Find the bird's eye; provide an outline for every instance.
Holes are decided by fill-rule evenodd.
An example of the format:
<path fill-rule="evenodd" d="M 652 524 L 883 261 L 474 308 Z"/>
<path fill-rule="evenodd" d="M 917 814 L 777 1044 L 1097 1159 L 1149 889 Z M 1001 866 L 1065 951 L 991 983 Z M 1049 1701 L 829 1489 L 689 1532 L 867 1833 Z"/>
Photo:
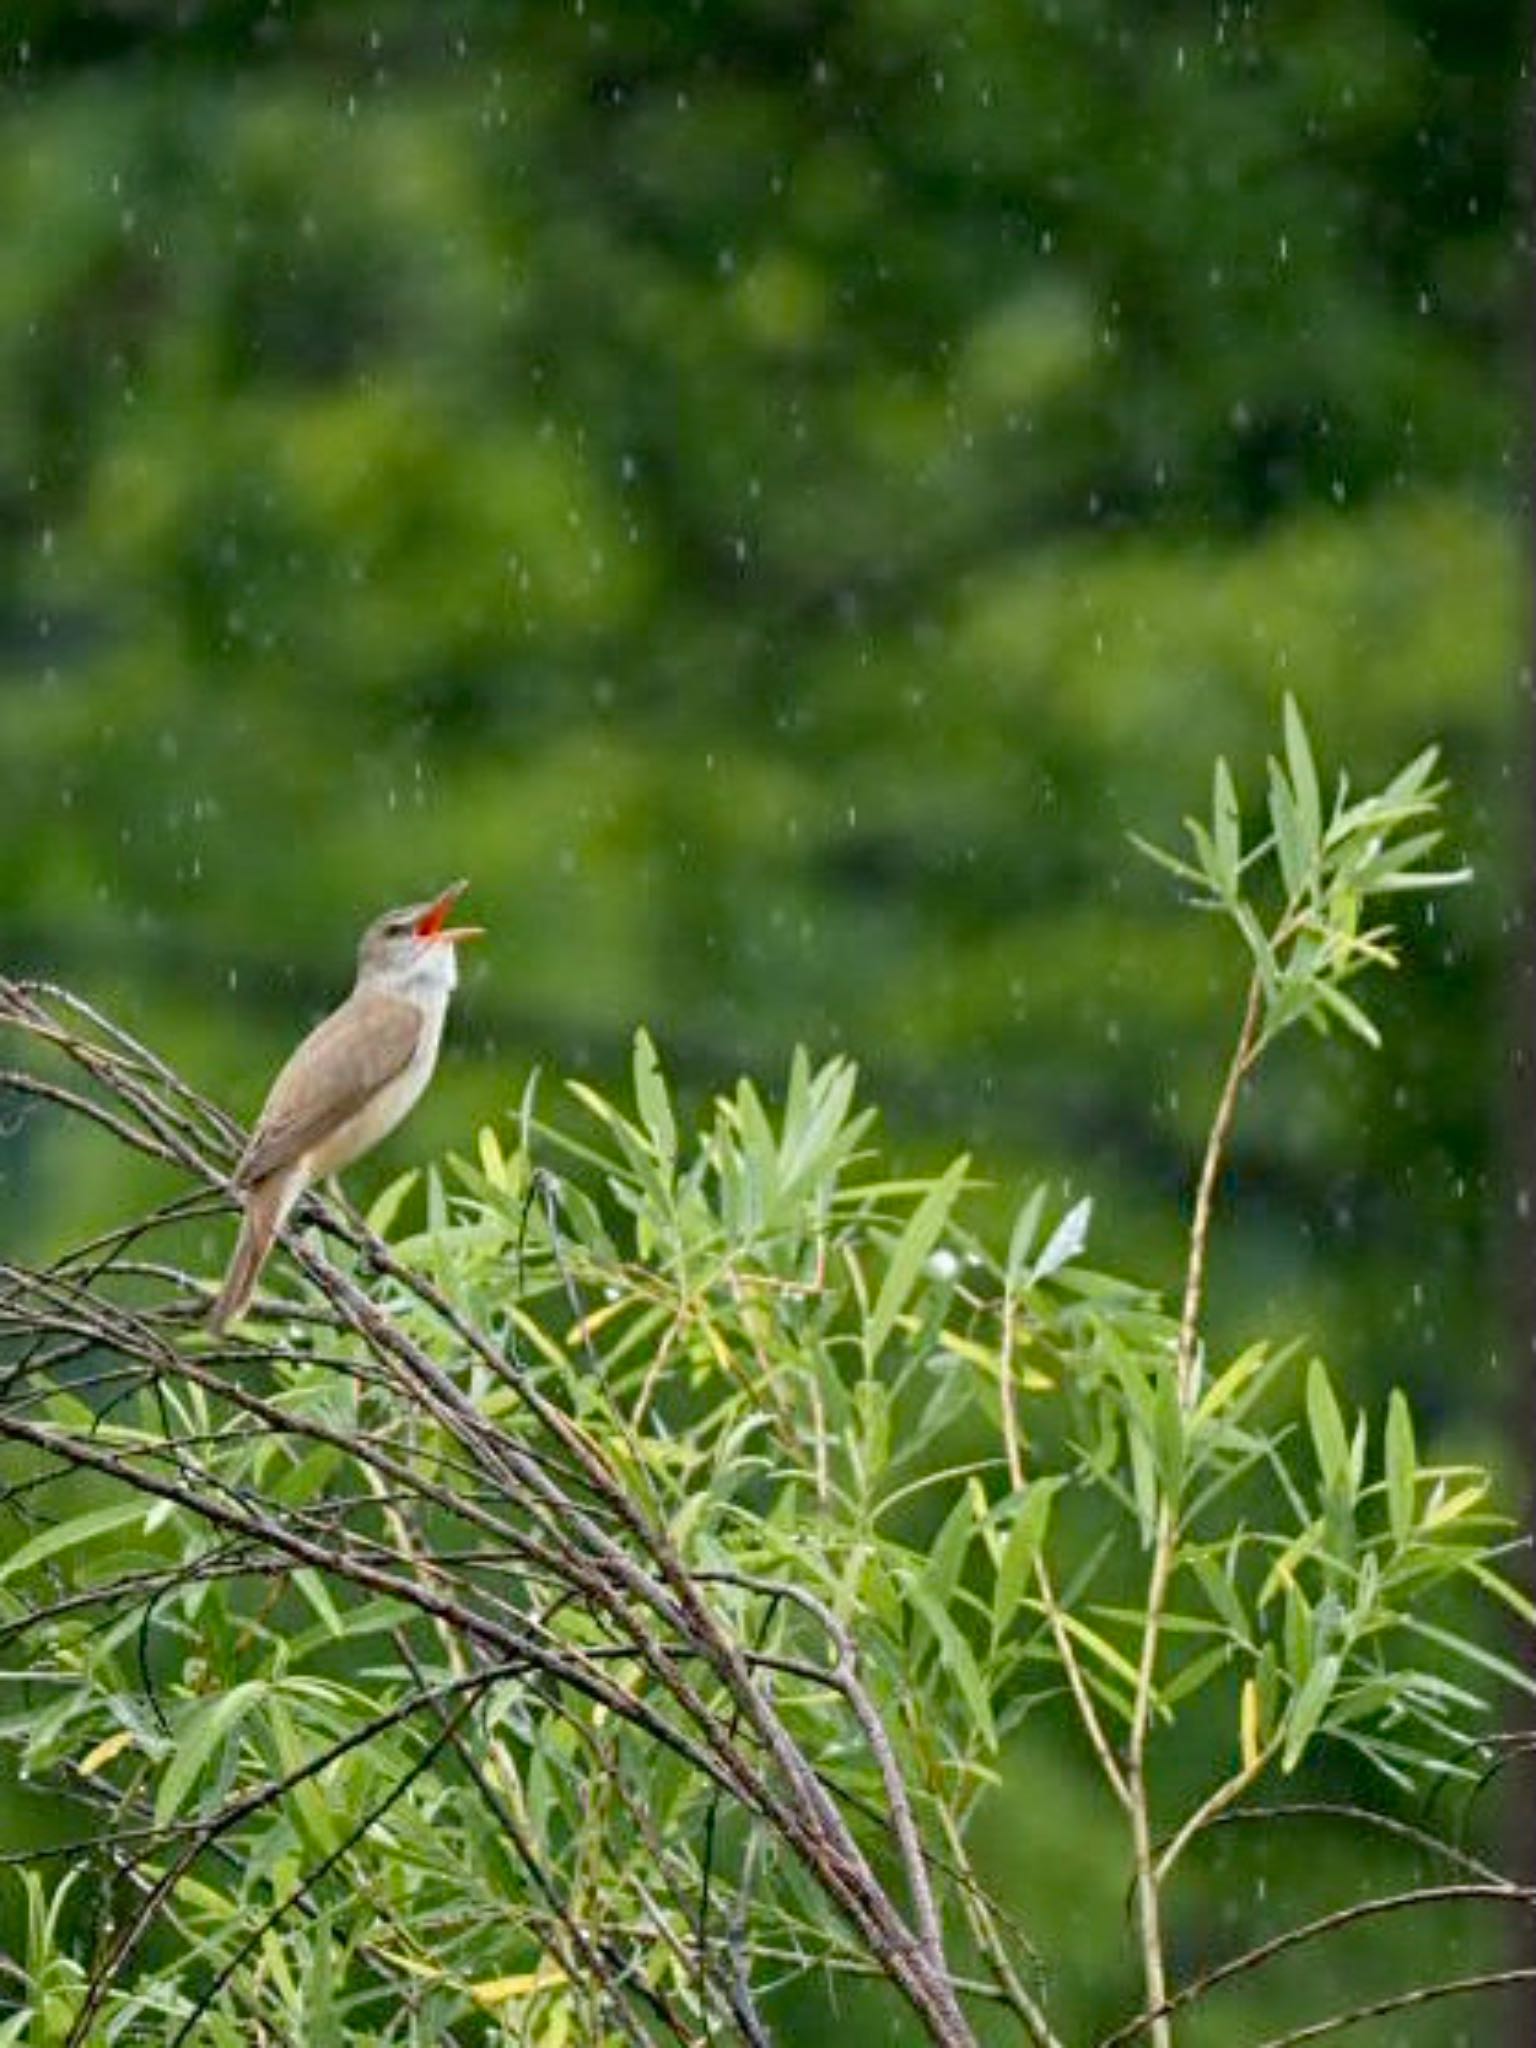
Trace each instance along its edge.
<path fill-rule="evenodd" d="M 410 920 L 406 919 L 394 919 L 387 922 L 384 928 L 386 934 L 390 936 L 404 936 L 409 934 L 412 928 Z"/>

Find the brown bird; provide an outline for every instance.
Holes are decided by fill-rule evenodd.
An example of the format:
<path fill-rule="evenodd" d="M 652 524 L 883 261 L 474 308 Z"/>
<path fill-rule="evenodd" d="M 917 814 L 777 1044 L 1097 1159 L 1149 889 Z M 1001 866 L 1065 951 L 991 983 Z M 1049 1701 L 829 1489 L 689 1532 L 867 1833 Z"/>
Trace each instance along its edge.
<path fill-rule="evenodd" d="M 435 1069 L 449 997 L 457 982 L 456 944 L 482 934 L 479 926 L 448 927 L 445 919 L 468 884 L 459 880 L 430 902 L 387 911 L 368 927 L 360 941 L 356 982 L 348 998 L 304 1039 L 277 1076 L 233 1180 L 244 1199 L 244 1215 L 235 1250 L 208 1323 L 218 1334 L 243 1313 L 280 1229 L 310 1182 L 338 1171 L 376 1144 L 402 1121 L 424 1091 Z"/>

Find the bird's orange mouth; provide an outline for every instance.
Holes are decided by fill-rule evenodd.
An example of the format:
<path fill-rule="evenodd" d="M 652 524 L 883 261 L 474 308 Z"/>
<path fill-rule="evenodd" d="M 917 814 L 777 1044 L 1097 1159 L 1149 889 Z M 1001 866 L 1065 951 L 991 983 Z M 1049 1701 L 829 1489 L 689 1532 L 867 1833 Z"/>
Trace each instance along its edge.
<path fill-rule="evenodd" d="M 417 920 L 414 929 L 416 936 L 422 939 L 455 943 L 484 936 L 484 928 L 476 926 L 447 927 L 446 919 L 460 897 L 468 887 L 467 879 L 460 879 L 449 886 L 432 902 Z"/>

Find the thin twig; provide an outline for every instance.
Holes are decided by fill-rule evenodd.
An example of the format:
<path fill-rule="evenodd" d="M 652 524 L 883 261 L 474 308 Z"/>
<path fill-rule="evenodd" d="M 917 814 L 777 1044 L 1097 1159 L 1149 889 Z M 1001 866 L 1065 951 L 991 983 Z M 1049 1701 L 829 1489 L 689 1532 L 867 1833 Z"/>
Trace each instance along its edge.
<path fill-rule="evenodd" d="M 1364 1921 L 1422 1906 L 1469 1902 L 1493 1902 L 1531 1909 L 1536 1903 L 1536 1889 L 1504 1883 L 1429 1886 L 1361 1901 L 1286 1930 L 1190 1980 L 1154 2010 L 1150 2007 L 1101 2040 L 1096 2048 L 1121 2048 L 1140 2034 L 1154 2029 L 1157 2021 L 1202 1998 L 1223 1983 L 1256 1970 L 1282 1954 Z"/>
<path fill-rule="evenodd" d="M 1243 1082 L 1256 1056 L 1263 1015 L 1264 990 L 1257 972 L 1250 979 L 1242 1020 L 1207 1139 L 1197 1189 L 1190 1231 L 1188 1257 L 1177 1343 L 1177 1370 L 1181 1407 L 1193 1408 L 1197 1392 L 1199 1333 L 1210 1232 L 1217 1190 Z"/>
<path fill-rule="evenodd" d="M 915 1825 L 878 1718 L 859 1680 L 850 1637 L 834 1675 L 881 1766 L 902 1844 L 917 1927 L 909 1928 L 810 1759 L 790 1735 L 772 1699 L 769 1657 L 754 1656 L 710 1607 L 663 1525 L 641 1506 L 602 1444 L 548 1396 L 536 1375 L 349 1213 L 313 1195 L 291 1221 L 282 1242 L 321 1306 L 282 1303 L 281 1317 L 327 1324 L 356 1349 L 327 1362 L 316 1345 L 296 1350 L 281 1338 L 187 1343 L 184 1325 L 206 1295 L 198 1277 L 132 1253 L 151 1232 L 225 1197 L 240 1130 L 125 1032 L 62 989 L 0 980 L 0 1015 L 87 1077 L 82 1091 L 21 1071 L 4 1077 L 22 1095 L 92 1119 L 120 1143 L 186 1171 L 198 1192 L 74 1251 L 46 1275 L 14 1268 L 0 1282 L 5 1324 L 33 1344 L 9 1369 L 25 1396 L 0 1410 L 0 1434 L 63 1468 L 91 1472 L 188 1513 L 267 1577 L 297 1566 L 402 1603 L 475 1659 L 513 1657 L 657 1743 L 761 1821 L 790 1849 L 866 1946 L 873 1966 L 908 1996 L 929 2038 L 950 2048 L 970 2048 Z M 33 1414 L 42 1374 L 67 1353 L 119 1356 L 164 1407 L 159 1433 L 104 1438 Z M 289 1406 L 286 1388 L 260 1393 L 263 1374 L 324 1371 L 327 1363 L 433 1427 L 452 1453 L 395 1447 L 384 1434 Z M 209 1453 L 255 1440 L 338 1452 L 366 1481 L 294 1503 L 269 1503 Z M 519 1603 L 542 1580 L 589 1619 L 581 1641 L 558 1639 Z M 213 1567 L 198 1556 L 159 1583 L 119 1587 L 119 1598 L 139 1603 L 141 1640 L 156 1602 L 205 1579 Z M 401 1537 L 414 1508 L 480 1531 L 480 1542 L 435 1538 L 429 1553 Z M 482 1367 L 516 1398 L 530 1427 L 511 1429 L 464 1389 L 464 1366 L 472 1388 L 483 1386 Z M 391 1290 L 387 1309 L 332 1256 L 336 1245 Z M 203 1422 L 205 1400 L 241 1410 L 247 1428 L 233 1436 Z M 157 1302 L 137 1283 L 154 1281 L 174 1291 Z M 618 1679 L 603 1676 L 609 1657 L 628 1664 Z M 116 1276 L 133 1286 L 134 1304 L 120 1297 Z M 171 1418 L 180 1386 L 192 1404 Z"/>
<path fill-rule="evenodd" d="M 1326 2037 L 1367 2020 L 1417 2008 L 1442 1999 L 1507 1988 L 1524 1983 L 1536 1983 L 1536 1967 L 1518 1967 L 1447 1980 L 1364 2004 L 1283 2034 L 1268 2036 L 1254 2048 L 1298 2048 L 1298 2044 Z"/>
<path fill-rule="evenodd" d="M 1153 2048 L 1171 2048 L 1172 2034 L 1166 2017 L 1167 1986 L 1159 1875 L 1156 1863 L 1147 1780 L 1147 1749 L 1155 1700 L 1163 1619 L 1181 1535 L 1176 1504 L 1165 1496 L 1158 1507 L 1124 1769 L 1135 1873 L 1136 1916 L 1148 2010 L 1156 2015 L 1151 2024 Z M 1243 1080 L 1255 1056 L 1263 1014 L 1263 985 L 1256 972 L 1250 980 L 1243 1016 L 1210 1129 L 1200 1171 L 1190 1231 L 1187 1266 L 1175 1358 L 1179 1407 L 1187 1417 L 1198 1400 L 1200 1365 L 1199 1332 L 1208 1244 L 1216 1193 Z"/>

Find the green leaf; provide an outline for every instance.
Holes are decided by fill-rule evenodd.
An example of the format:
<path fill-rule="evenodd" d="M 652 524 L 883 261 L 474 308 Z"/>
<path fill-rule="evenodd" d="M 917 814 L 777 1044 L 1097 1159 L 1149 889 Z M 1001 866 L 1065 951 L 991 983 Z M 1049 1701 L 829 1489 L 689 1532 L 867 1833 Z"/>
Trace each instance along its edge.
<path fill-rule="evenodd" d="M 1198 868 L 1132 831 L 1127 835 L 1131 843 L 1144 857 L 1182 880 L 1204 886 L 1207 879 Z"/>
<path fill-rule="evenodd" d="M 1062 1625 L 1071 1636 L 1103 1664 L 1105 1668 L 1120 1677 L 1134 1690 L 1139 1681 L 1139 1674 L 1135 1665 L 1104 1637 L 1088 1626 L 1079 1615 L 1064 1608 L 1060 1617 Z"/>
<path fill-rule="evenodd" d="M 1321 1476 L 1326 1489 L 1346 1496 L 1351 1490 L 1351 1463 L 1349 1441 L 1340 1410 L 1326 1369 L 1321 1360 L 1313 1359 L 1308 1373 L 1306 1399 L 1308 1423 Z"/>
<path fill-rule="evenodd" d="M 1293 1346 L 1272 1351 L 1266 1341 L 1261 1340 L 1247 1347 L 1211 1381 L 1200 1399 L 1196 1413 L 1203 1422 L 1220 1421 L 1228 1427 L 1240 1418 L 1266 1389 L 1268 1383 L 1292 1357 Z"/>
<path fill-rule="evenodd" d="M 1384 1451 L 1389 1523 L 1394 1540 L 1401 1547 L 1407 1540 L 1413 1528 L 1417 1458 L 1412 1416 L 1407 1400 L 1400 1389 L 1393 1389 L 1389 1399 Z"/>
<path fill-rule="evenodd" d="M 1231 1662 L 1233 1651 L 1230 1644 L 1222 1642 L 1197 1655 L 1175 1673 L 1161 1688 L 1160 1697 L 1163 1707 L 1170 1707 L 1199 1690 L 1207 1681 Z"/>
<path fill-rule="evenodd" d="M 643 1125 L 652 1142 L 657 1157 L 669 1177 L 677 1159 L 677 1133 L 668 1091 L 654 1043 L 646 1031 L 642 1029 L 635 1033 L 632 1067 L 636 1102 Z"/>
<path fill-rule="evenodd" d="M 1214 855 L 1214 877 L 1225 896 L 1233 896 L 1237 892 L 1242 854 L 1239 807 L 1233 780 L 1226 760 L 1218 756 L 1213 770 L 1212 839 Z"/>
<path fill-rule="evenodd" d="M 302 1777 L 291 1789 L 292 1813 L 301 1835 L 307 1838 L 309 1846 L 326 1856 L 336 1847 L 344 1823 L 342 1815 L 313 1776 Z M 274 1691 L 268 1704 L 267 1726 L 285 1775 L 301 1773 L 311 1761 L 295 1721 L 281 1697 Z"/>
<path fill-rule="evenodd" d="M 1155 1384 L 1153 1398 L 1153 1436 L 1159 1480 L 1166 1495 L 1175 1500 L 1179 1497 L 1185 1478 L 1187 1420 L 1180 1398 L 1175 1374 L 1170 1370 L 1163 1373 Z"/>
<path fill-rule="evenodd" d="M 1322 839 L 1322 810 L 1319 786 L 1313 755 L 1303 719 L 1294 697 L 1287 693 L 1284 701 L 1283 716 L 1286 753 L 1292 791 L 1295 799 L 1298 827 L 1309 866 L 1315 857 Z"/>
<path fill-rule="evenodd" d="M 1531 1628 L 1536 1628 L 1536 1606 L 1526 1594 L 1484 1563 L 1474 1559 L 1467 1562 L 1464 1568 L 1472 1578 L 1496 1599 L 1507 1606 Z"/>
<path fill-rule="evenodd" d="M 1460 886 L 1472 881 L 1476 872 L 1472 866 L 1465 865 L 1451 870 L 1406 870 L 1389 874 L 1366 885 L 1372 894 L 1419 892 L 1437 890 Z"/>
<path fill-rule="evenodd" d="M 154 1503 L 138 1498 L 74 1516 L 54 1527 L 44 1530 L 17 1549 L 0 1567 L 0 1581 L 24 1573 L 36 1564 L 120 1530 L 143 1525 L 147 1513 Z"/>
<path fill-rule="evenodd" d="M 387 1238 L 406 1199 L 420 1178 L 420 1170 L 413 1167 L 394 1177 L 380 1192 L 366 1212 L 366 1219 L 370 1230 L 379 1237 Z"/>
<path fill-rule="evenodd" d="M 1269 809 L 1276 849 L 1287 899 L 1294 902 L 1301 894 L 1310 866 L 1291 789 L 1278 763 L 1270 761 Z"/>
<path fill-rule="evenodd" d="M 877 1378 L 863 1378 L 852 1389 L 854 1410 L 858 1424 L 858 1455 L 866 1485 L 872 1484 L 883 1471 L 890 1458 L 891 1400 L 889 1387 Z"/>
<path fill-rule="evenodd" d="M 1252 1670 L 1258 1702 L 1259 1724 L 1262 1729 L 1273 1729 L 1281 1695 L 1280 1667 L 1273 1644 L 1265 1643 Z"/>
<path fill-rule="evenodd" d="M 267 1487 L 270 1497 L 290 1505 L 300 1504 L 320 1494 L 344 1457 L 339 1447 L 326 1443 L 320 1443 L 293 1464 L 284 1466 Z"/>
<path fill-rule="evenodd" d="M 1194 1572 L 1209 1603 L 1234 1638 L 1243 1643 L 1251 1640 L 1251 1625 L 1234 1583 L 1235 1573 L 1230 1562 L 1225 1564 L 1201 1552 L 1188 1552 L 1185 1560 Z"/>
<path fill-rule="evenodd" d="M 1389 807 L 1412 804 L 1426 792 L 1430 777 L 1438 761 L 1440 749 L 1437 744 L 1431 744 L 1414 757 L 1381 791 L 1379 801 Z"/>
<path fill-rule="evenodd" d="M 907 1576 L 904 1588 L 906 1595 L 934 1637 L 941 1662 L 954 1680 L 987 1748 L 995 1751 L 997 1738 L 990 1702 L 980 1669 L 969 1644 L 946 1610 L 916 1575 Z"/>
<path fill-rule="evenodd" d="M 785 1109 L 779 1163 L 783 1190 L 795 1193 L 833 1178 L 872 1120 L 873 1110 L 853 1111 L 859 1071 L 854 1061 L 835 1059 L 811 1074 L 807 1055 L 798 1047 L 791 1077 L 790 1097 Z M 806 1077 L 796 1086 L 797 1075 Z"/>
<path fill-rule="evenodd" d="M 1356 889 L 1368 893 L 1379 891 L 1391 876 L 1409 870 L 1444 841 L 1444 828 L 1437 827 L 1402 839 L 1384 840 L 1379 833 L 1360 834 L 1358 845 L 1352 844 L 1339 865 L 1340 878 Z"/>
<path fill-rule="evenodd" d="M 1027 1485 L 1007 1535 L 997 1569 L 992 1606 L 993 1635 L 1000 1635 L 1011 1621 L 1022 1601 L 1027 1581 L 1046 1540 L 1054 1494 L 1066 1483 L 1064 1476 L 1054 1475 L 1034 1480 Z"/>
<path fill-rule="evenodd" d="M 289 1643 L 290 1658 L 294 1664 L 322 1643 L 340 1638 L 351 1640 L 399 1628 L 414 1617 L 416 1611 L 410 1603 L 390 1596 L 379 1596 L 325 1618 Z"/>
<path fill-rule="evenodd" d="M 923 1265 L 937 1245 L 968 1172 L 969 1157 L 961 1156 L 932 1184 L 907 1223 L 892 1252 L 887 1270 L 866 1326 L 865 1353 L 867 1363 L 873 1365 L 888 1340 L 896 1322 L 920 1276 Z"/>
<path fill-rule="evenodd" d="M 593 1117 L 604 1125 L 616 1140 L 637 1181 L 655 1198 L 660 1199 L 665 1193 L 664 1185 L 657 1173 L 653 1147 L 646 1142 L 646 1136 L 596 1089 L 576 1079 L 568 1079 L 565 1084 L 567 1090 Z M 598 1163 L 606 1166 L 611 1163 L 598 1154 Z"/>
<path fill-rule="evenodd" d="M 1004 1270 L 1005 1279 L 1010 1288 L 1016 1290 L 1024 1285 L 1024 1274 L 1029 1254 L 1033 1246 L 1046 1200 L 1046 1187 L 1042 1184 L 1034 1189 L 1021 1207 L 1011 1233 Z"/>
<path fill-rule="evenodd" d="M 1288 1578 L 1283 1581 L 1285 1608 L 1283 1627 L 1283 1650 L 1285 1669 L 1298 1684 L 1310 1668 L 1313 1648 L 1313 1624 L 1311 1607 L 1300 1587 L 1294 1580 Z"/>
<path fill-rule="evenodd" d="M 933 1354 L 926 1362 L 934 1383 L 917 1421 L 916 1436 L 924 1445 L 953 1422 L 970 1406 L 975 1392 L 975 1377 L 963 1368 L 958 1354 L 947 1350 Z"/>
<path fill-rule="evenodd" d="M 477 1149 L 482 1173 L 489 1184 L 500 1193 L 506 1193 L 511 1183 L 508 1163 L 495 1127 L 490 1124 L 482 1124 L 477 1133 Z"/>
<path fill-rule="evenodd" d="M 1354 1034 L 1375 1050 L 1379 1050 L 1382 1042 L 1379 1031 L 1367 1014 L 1332 981 L 1319 978 L 1314 985 L 1317 997 Z"/>
<path fill-rule="evenodd" d="M 1159 1509 L 1162 1503 L 1157 1464 L 1151 1434 L 1134 1423 L 1126 1432 L 1126 1448 L 1131 1467 L 1132 1488 L 1138 1519 L 1141 1542 L 1149 1548 L 1155 1537 Z"/>
<path fill-rule="evenodd" d="M 1059 1223 L 1037 1259 L 1029 1266 L 1025 1284 L 1032 1286 L 1049 1277 L 1077 1259 L 1086 1246 L 1093 1208 L 1092 1197 L 1084 1197 L 1069 1210 Z"/>
<path fill-rule="evenodd" d="M 178 1726 L 175 1751 L 155 1793 L 155 1824 L 162 1827 L 180 1811 L 201 1772 L 219 1746 L 266 1697 L 270 1688 L 264 1680 L 250 1680 L 235 1686 L 230 1691 L 199 1703 Z"/>
<path fill-rule="evenodd" d="M 313 1568 L 304 1567 L 293 1570 L 291 1581 L 294 1590 L 306 1600 L 322 1625 L 332 1637 L 340 1637 L 344 1632 L 343 1618 L 332 1597 L 323 1574 Z"/>
<path fill-rule="evenodd" d="M 1248 904 L 1240 899 L 1232 904 L 1232 914 L 1251 953 L 1268 1001 L 1272 1006 L 1276 1001 L 1280 990 L 1280 970 L 1271 944 L 1258 919 Z"/>
<path fill-rule="evenodd" d="M 1404 1616 L 1402 1625 L 1412 1632 L 1436 1643 L 1452 1654 L 1497 1676 L 1516 1689 L 1529 1696 L 1536 1693 L 1536 1678 L 1513 1662 L 1462 1635 L 1411 1616 Z"/>
<path fill-rule="evenodd" d="M 1342 1659 L 1338 1653 L 1331 1653 L 1320 1658 L 1310 1671 L 1292 1701 L 1286 1720 L 1286 1739 L 1281 1761 L 1283 1771 L 1288 1774 L 1296 1767 L 1325 1713 L 1337 1685 L 1342 1667 Z"/>
<path fill-rule="evenodd" d="M 931 1546 L 927 1564 L 921 1575 L 924 1586 L 937 1599 L 948 1604 L 954 1595 L 977 1526 L 971 1496 L 963 1491 L 956 1500 Z"/>
<path fill-rule="evenodd" d="M 1184 820 L 1186 830 L 1194 844 L 1202 873 L 1202 879 L 1218 901 L 1231 900 L 1221 884 L 1221 862 L 1212 837 L 1203 824 L 1190 816 Z"/>

